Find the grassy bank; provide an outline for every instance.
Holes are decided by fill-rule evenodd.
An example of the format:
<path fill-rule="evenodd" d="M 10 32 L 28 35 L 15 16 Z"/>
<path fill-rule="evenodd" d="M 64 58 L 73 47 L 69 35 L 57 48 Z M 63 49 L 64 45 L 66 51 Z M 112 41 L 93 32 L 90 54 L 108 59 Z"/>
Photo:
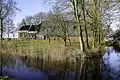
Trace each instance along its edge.
<path fill-rule="evenodd" d="M 28 67 L 32 67 L 33 68 L 38 69 L 48 74 L 56 73 L 56 74 L 60 72 L 77 72 L 79 75 L 78 76 L 79 78 L 81 74 L 82 80 L 84 80 L 85 76 L 92 80 L 92 77 L 89 76 L 100 73 L 99 68 L 100 65 L 99 65 L 101 57 L 100 54 L 101 56 L 102 51 L 104 51 L 104 48 L 97 48 L 93 50 L 89 50 L 86 52 L 84 52 L 84 58 L 80 57 L 81 53 L 78 47 L 79 45 L 79 43 L 77 42 L 72 42 L 72 44 L 67 43 L 67 46 L 64 46 L 64 42 L 60 41 L 59 42 L 56 40 L 52 40 L 49 44 L 49 41 L 45 40 L 17 40 L 5 41 L 4 39 L 3 43 L 5 44 L 1 45 L 0 46 L 0 53 L 3 55 L 0 57 L 5 57 L 4 60 L 7 60 L 3 62 L 3 65 L 9 63 L 9 65 L 14 64 L 15 66 L 15 62 L 16 62 L 14 58 L 9 58 L 12 57 L 13 57 L 17 55 L 21 61 L 25 63 Z M 97 73 L 96 72 L 97 70 Z M 90 75 L 87 75 L 88 74 Z"/>
<path fill-rule="evenodd" d="M 66 57 L 70 57 L 71 55 L 71 57 L 77 55 L 79 55 L 80 51 L 79 52 L 79 48 L 70 47 L 69 45 L 69 47 L 65 47 L 62 41 L 59 41 L 59 42 L 55 40 L 52 40 L 49 44 L 49 41 L 45 40 L 23 40 L 25 41 L 21 40 L 13 40 L 9 41 L 4 41 L 4 45 L 1 45 L 0 53 L 5 54 L 9 54 L 23 56 L 30 56 L 35 57 L 43 55 L 45 56 L 43 57 L 50 56 L 54 59 L 60 59 L 58 60 L 62 59 L 62 60 L 66 58 Z"/>
<path fill-rule="evenodd" d="M 79 42 L 72 42 L 71 46 L 68 42 L 66 47 L 65 45 L 64 47 L 64 43 L 63 41 L 51 40 L 50 44 L 49 41 L 45 40 L 9 40 L 11 41 L 4 40 L 3 43 L 3 45 L 0 45 L 0 53 L 8 55 L 10 54 L 13 55 L 25 56 L 36 57 L 41 56 L 46 59 L 47 58 L 49 57 L 53 60 L 65 60 L 67 58 L 71 58 L 78 57 L 81 53 L 78 46 L 79 46 Z M 84 53 L 85 55 L 90 53 L 90 55 L 96 53 L 97 53 L 97 51 L 101 50 L 97 48 L 93 50 L 89 50 L 85 53 Z M 102 49 L 101 51 L 103 51 Z"/>

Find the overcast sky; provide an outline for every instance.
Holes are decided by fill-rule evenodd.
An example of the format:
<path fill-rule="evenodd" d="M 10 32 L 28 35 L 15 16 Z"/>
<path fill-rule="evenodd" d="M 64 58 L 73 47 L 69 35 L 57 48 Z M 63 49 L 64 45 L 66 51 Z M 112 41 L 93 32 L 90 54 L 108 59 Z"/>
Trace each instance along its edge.
<path fill-rule="evenodd" d="M 18 4 L 18 6 L 21 10 L 21 12 L 17 13 L 17 14 L 14 21 L 15 23 L 16 24 L 21 21 L 24 17 L 31 15 L 33 15 L 39 12 L 45 12 L 49 11 L 48 8 L 49 7 L 44 4 L 44 0 L 16 0 Z"/>

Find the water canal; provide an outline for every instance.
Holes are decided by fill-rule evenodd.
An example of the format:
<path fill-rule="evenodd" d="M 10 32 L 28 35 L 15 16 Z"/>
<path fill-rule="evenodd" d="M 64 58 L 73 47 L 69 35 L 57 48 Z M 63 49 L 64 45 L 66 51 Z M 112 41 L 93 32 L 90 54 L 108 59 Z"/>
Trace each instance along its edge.
<path fill-rule="evenodd" d="M 64 62 L 59 62 L 55 61 L 55 62 L 42 61 L 41 59 L 37 58 L 26 57 L 10 56 L 1 56 L 1 75 L 7 76 L 16 80 L 120 80 L 120 52 L 115 50 L 113 47 L 108 47 L 106 50 L 106 54 L 101 58 L 95 57 L 88 59 L 86 59 L 84 64 L 83 66 L 82 73 L 79 72 L 79 63 L 71 63 L 68 61 Z M 81 77 L 80 75 L 81 73 Z"/>

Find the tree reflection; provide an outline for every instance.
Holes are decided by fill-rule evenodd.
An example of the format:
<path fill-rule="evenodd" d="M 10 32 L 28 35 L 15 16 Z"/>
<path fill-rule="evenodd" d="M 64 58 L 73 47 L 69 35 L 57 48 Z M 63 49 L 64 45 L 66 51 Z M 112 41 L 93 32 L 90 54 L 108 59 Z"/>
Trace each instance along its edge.
<path fill-rule="evenodd" d="M 81 60 L 78 60 L 74 62 L 70 62 L 70 59 L 69 58 L 64 61 L 53 61 L 49 59 L 50 60 L 42 60 L 38 57 L 36 58 L 26 57 L 28 58 L 22 57 L 21 56 L 21 60 L 29 67 L 33 67 L 40 70 L 44 72 L 49 76 L 47 77 L 51 79 L 49 80 L 57 80 L 55 79 L 59 80 L 57 79 L 64 80 L 70 80 L 65 78 L 67 77 L 65 76 L 73 76 L 72 79 L 73 77 L 75 78 L 71 80 L 91 80 L 95 79 L 96 80 L 100 80 L 101 76 L 100 75 L 100 58 L 98 57 L 91 58 L 85 59 L 85 64 L 84 62 L 82 72 L 79 71 L 80 66 L 79 62 L 80 64 Z M 74 74 L 74 76 L 69 74 L 73 72 Z M 81 77 L 80 75 L 81 72 Z"/>
<path fill-rule="evenodd" d="M 49 80 L 91 80 L 96 79 L 94 80 L 99 80 L 101 79 L 100 72 L 100 57 L 94 56 L 96 57 L 87 57 L 86 56 L 85 61 L 83 65 L 82 72 L 80 70 L 80 65 L 81 59 L 79 57 L 71 58 L 66 58 L 66 60 L 58 61 L 53 61 L 50 57 L 47 59 L 42 58 L 44 57 L 40 57 L 38 56 L 33 58 L 33 57 L 26 56 L 22 57 L 14 56 L 6 56 L 2 55 L 1 61 L 2 59 L 4 64 L 3 63 L 4 74 L 11 75 L 14 73 L 14 75 L 21 76 L 16 74 L 20 72 L 22 75 L 22 70 L 24 75 L 24 69 L 28 71 L 27 72 L 26 74 L 33 72 L 39 72 L 37 73 L 41 72 L 44 73 L 45 77 L 46 75 Z"/>

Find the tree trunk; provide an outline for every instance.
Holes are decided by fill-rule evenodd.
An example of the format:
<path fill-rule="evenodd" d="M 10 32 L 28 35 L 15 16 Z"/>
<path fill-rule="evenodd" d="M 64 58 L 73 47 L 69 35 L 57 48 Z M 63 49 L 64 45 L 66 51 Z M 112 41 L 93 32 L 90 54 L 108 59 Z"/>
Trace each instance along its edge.
<path fill-rule="evenodd" d="M 16 34 L 12 33 L 13 35 L 14 40 L 15 39 L 15 35 Z"/>
<path fill-rule="evenodd" d="M 3 38 L 3 19 L 1 17 L 1 23 L 0 21 L 1 25 L 1 41 Z"/>
<path fill-rule="evenodd" d="M 0 1 L 0 8 L 1 6 L 0 11 L 0 21 L 1 33 L 1 46 L 3 46 L 3 40 L 2 42 L 3 36 L 3 20 L 2 16 L 1 12 L 2 14 L 2 9 L 1 0 Z M 1 54 L 1 76 L 3 76 L 3 59 Z"/>
<path fill-rule="evenodd" d="M 99 46 L 101 43 L 101 26 L 99 24 Z"/>
<path fill-rule="evenodd" d="M 0 37 L 2 41 L 2 0 L 0 0 L 0 28 L 1 28 L 1 36 Z M 1 42 L 3 42 L 1 41 Z"/>
<path fill-rule="evenodd" d="M 85 48 L 84 50 L 84 43 L 82 31 L 82 26 L 80 25 L 80 21 L 78 15 L 77 16 L 78 12 L 76 15 L 76 20 L 77 24 L 78 34 L 80 46 L 81 51 L 84 52 Z"/>
<path fill-rule="evenodd" d="M 67 46 L 66 39 L 67 41 L 66 37 L 63 38 L 65 46 Z"/>
<path fill-rule="evenodd" d="M 44 40 L 46 40 L 46 36 L 44 36 Z"/>
<path fill-rule="evenodd" d="M 36 33 L 35 35 L 35 41 L 37 38 Z"/>
<path fill-rule="evenodd" d="M 93 31 L 93 35 L 92 46 L 93 50 L 95 46 L 95 38 L 94 29 Z"/>
<path fill-rule="evenodd" d="M 70 38 L 68 36 L 68 38 L 70 45 L 72 44 Z"/>
<path fill-rule="evenodd" d="M 74 1 L 72 3 L 74 8 L 73 9 L 76 20 L 77 24 L 78 33 L 80 46 L 80 49 L 83 53 L 85 49 L 84 48 L 84 42 L 82 32 L 82 27 L 80 23 L 80 19 L 79 19 L 81 15 L 79 12 L 78 3 L 79 5 L 79 0 Z"/>
<path fill-rule="evenodd" d="M 82 8 L 83 12 L 83 16 L 84 20 L 83 18 L 85 25 L 85 30 L 86 40 L 87 48 L 90 48 L 89 45 L 88 35 L 86 23 L 85 10 L 84 0 L 83 0 L 83 4 Z"/>
<path fill-rule="evenodd" d="M 8 33 L 8 40 L 9 38 L 9 31 Z"/>
<path fill-rule="evenodd" d="M 84 18 L 85 24 L 85 28 L 86 40 L 87 48 L 91 48 L 89 46 L 88 34 L 86 24 L 86 20 Z"/>
<path fill-rule="evenodd" d="M 49 44 L 51 40 L 49 36 L 48 38 L 49 42 Z"/>
<path fill-rule="evenodd" d="M 82 50 L 84 53 L 85 49 L 83 37 L 82 30 L 82 26 L 80 24 L 80 33 L 82 45 L 83 50 Z"/>
<path fill-rule="evenodd" d="M 0 58 L 1 58 L 1 76 L 3 76 L 3 59 L 2 54 Z"/>

